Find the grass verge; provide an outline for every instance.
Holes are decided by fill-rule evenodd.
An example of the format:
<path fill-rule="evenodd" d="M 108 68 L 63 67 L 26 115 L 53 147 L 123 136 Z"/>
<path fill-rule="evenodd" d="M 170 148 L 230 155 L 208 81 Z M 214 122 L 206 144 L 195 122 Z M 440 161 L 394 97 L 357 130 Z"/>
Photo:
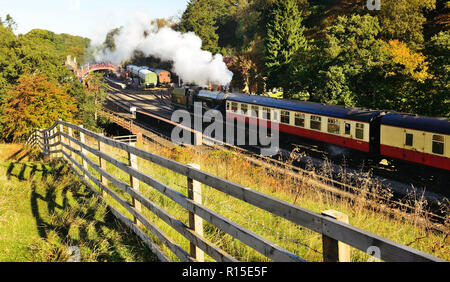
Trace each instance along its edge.
<path fill-rule="evenodd" d="M 0 262 L 66 262 L 71 256 L 67 250 L 72 246 L 78 247 L 81 253 L 81 262 L 117 262 L 156 261 L 156 258 L 144 244 L 126 227 L 116 220 L 104 204 L 99 203 L 98 199 L 79 181 L 64 163 L 58 162 L 49 162 L 41 158 L 39 154 L 25 150 L 20 144 L 0 144 Z"/>

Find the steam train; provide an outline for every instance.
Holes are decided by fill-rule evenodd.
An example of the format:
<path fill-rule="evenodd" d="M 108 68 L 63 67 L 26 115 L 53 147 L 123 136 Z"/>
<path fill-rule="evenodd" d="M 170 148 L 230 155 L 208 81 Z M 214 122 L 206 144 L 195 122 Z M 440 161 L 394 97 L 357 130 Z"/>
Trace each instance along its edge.
<path fill-rule="evenodd" d="M 245 121 L 246 128 L 250 128 L 250 124 L 258 126 L 266 125 L 269 129 L 277 122 L 281 135 L 312 140 L 325 144 L 330 144 L 362 153 L 368 158 L 378 160 L 385 159 L 434 168 L 450 172 L 450 119 L 428 117 L 375 110 L 321 104 L 310 102 L 293 101 L 238 93 L 229 93 L 205 90 L 200 88 L 175 88 L 172 92 L 171 98 L 173 105 L 177 108 L 183 108 L 193 112 L 195 102 L 201 102 L 204 111 L 212 109 L 220 111 L 228 122 Z"/>

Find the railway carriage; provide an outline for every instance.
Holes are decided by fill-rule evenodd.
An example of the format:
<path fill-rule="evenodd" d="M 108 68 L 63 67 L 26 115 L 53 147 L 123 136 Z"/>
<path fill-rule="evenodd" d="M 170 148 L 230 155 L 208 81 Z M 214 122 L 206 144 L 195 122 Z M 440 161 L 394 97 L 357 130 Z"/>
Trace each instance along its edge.
<path fill-rule="evenodd" d="M 301 102 L 277 99 L 266 97 L 243 94 L 230 94 L 226 96 L 226 114 L 228 120 L 243 119 L 249 124 L 251 123 L 261 125 L 263 120 L 268 127 L 272 127 L 274 123 L 278 123 L 280 132 L 287 134 L 301 137 L 339 146 L 345 147 L 364 152 L 371 152 L 376 154 L 378 151 L 376 144 L 370 141 L 377 139 L 377 132 L 379 132 L 379 121 L 377 120 L 382 112 L 363 109 L 325 105 L 309 102 Z"/>
<path fill-rule="evenodd" d="M 450 119 L 441 119 L 394 113 L 389 113 L 382 118 L 381 123 L 380 146 L 380 155 L 399 160 L 416 163 L 446 170 L 450 170 Z"/>
<path fill-rule="evenodd" d="M 128 71 L 130 75 L 128 76 L 133 77 L 137 77 L 139 73 L 140 67 L 132 65 L 128 65 L 130 66 L 127 66 L 127 71 Z"/>
<path fill-rule="evenodd" d="M 147 69 L 151 71 L 156 73 L 158 78 L 158 85 L 161 86 L 165 86 L 170 85 L 171 81 L 171 73 L 168 71 L 160 69 L 154 68 L 148 68 L 147 66 Z"/>
<path fill-rule="evenodd" d="M 155 87 L 157 84 L 157 77 L 156 73 L 150 71 L 142 68 L 138 71 L 139 82 L 140 80 L 140 85 L 144 86 L 145 87 Z"/>
<path fill-rule="evenodd" d="M 285 135 L 290 138 L 298 137 L 352 149 L 361 152 L 364 158 L 370 158 L 378 162 L 382 158 L 418 164 L 431 168 L 437 168 L 450 171 L 450 120 L 443 118 L 434 118 L 357 108 L 344 107 L 308 102 L 292 101 L 238 93 L 227 93 L 187 88 L 173 90 L 172 102 L 193 112 L 193 102 L 202 102 L 203 110 L 215 109 L 221 111 L 226 118 L 227 122 L 239 126 L 238 120 L 245 124 L 247 132 L 259 126 L 266 126 L 270 129 L 277 123 L 281 135 Z"/>
<path fill-rule="evenodd" d="M 225 105 L 225 99 L 229 96 L 226 93 L 217 91 L 199 90 L 197 96 L 196 94 L 195 101 L 197 102 L 201 102 L 203 111 L 213 110 L 217 110 L 223 113 L 224 113 Z"/>

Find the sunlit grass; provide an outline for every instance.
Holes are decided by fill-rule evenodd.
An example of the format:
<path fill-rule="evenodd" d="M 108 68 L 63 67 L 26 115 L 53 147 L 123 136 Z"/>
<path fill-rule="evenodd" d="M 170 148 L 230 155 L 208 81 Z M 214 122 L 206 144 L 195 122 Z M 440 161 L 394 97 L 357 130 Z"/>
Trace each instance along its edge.
<path fill-rule="evenodd" d="M 70 256 L 67 251 L 70 246 L 75 246 L 80 249 L 82 262 L 111 261 L 115 262 L 124 261 L 156 261 L 155 256 L 127 228 L 122 225 L 108 212 L 106 205 L 99 203 L 98 199 L 73 175 L 65 163 L 45 161 L 38 155 L 25 149 L 20 145 L 7 145 L 1 144 L 0 150 L 2 158 L 0 162 L 0 261 L 25 262 L 65 262 Z"/>

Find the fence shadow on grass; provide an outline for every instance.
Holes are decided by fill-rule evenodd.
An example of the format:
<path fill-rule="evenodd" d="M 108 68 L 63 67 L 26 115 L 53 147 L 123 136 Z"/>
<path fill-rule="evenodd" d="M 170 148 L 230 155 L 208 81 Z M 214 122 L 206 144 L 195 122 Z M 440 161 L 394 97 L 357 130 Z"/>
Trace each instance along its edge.
<path fill-rule="evenodd" d="M 117 220 L 107 209 L 105 205 L 100 203 L 94 194 L 80 182 L 68 176 L 72 174 L 68 167 L 62 163 L 54 162 L 47 164 L 26 164 L 15 162 L 9 165 L 6 173 L 9 180 L 17 179 L 22 182 L 30 182 L 30 199 L 31 213 L 35 220 L 38 234 L 43 241 L 51 244 L 51 249 L 46 250 L 44 245 L 36 245 L 31 252 L 38 252 L 38 254 L 30 255 L 32 259 L 37 257 L 52 261 L 65 261 L 67 257 L 66 251 L 71 246 L 77 246 L 81 248 L 81 261 L 115 262 L 132 261 L 157 261 L 156 257 L 140 240 L 135 234 Z"/>

